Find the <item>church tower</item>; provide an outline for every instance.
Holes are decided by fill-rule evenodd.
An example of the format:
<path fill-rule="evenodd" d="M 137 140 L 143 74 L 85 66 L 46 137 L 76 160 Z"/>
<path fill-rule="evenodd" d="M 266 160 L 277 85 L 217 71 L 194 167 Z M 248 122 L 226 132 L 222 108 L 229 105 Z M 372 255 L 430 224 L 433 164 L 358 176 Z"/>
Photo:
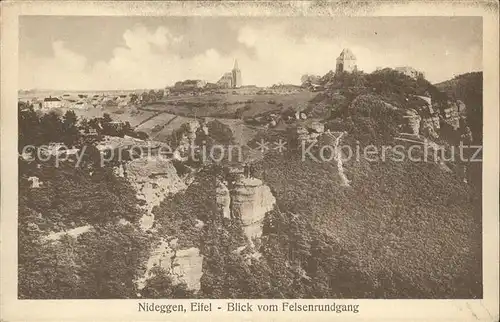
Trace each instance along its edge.
<path fill-rule="evenodd" d="M 352 72 L 356 70 L 357 70 L 356 59 L 355 55 L 350 51 L 351 50 L 347 48 L 342 51 L 336 61 L 336 73 L 347 72 Z"/>
<path fill-rule="evenodd" d="M 232 86 L 233 88 L 237 88 L 241 87 L 242 84 L 241 73 L 240 69 L 238 67 L 238 63 L 236 59 L 235 62 L 232 72 Z"/>

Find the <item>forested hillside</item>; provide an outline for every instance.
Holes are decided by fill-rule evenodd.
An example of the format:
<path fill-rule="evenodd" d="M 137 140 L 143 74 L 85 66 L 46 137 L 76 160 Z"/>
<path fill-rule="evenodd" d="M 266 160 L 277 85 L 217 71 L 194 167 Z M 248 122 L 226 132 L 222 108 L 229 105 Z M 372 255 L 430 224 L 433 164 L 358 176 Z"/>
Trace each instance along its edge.
<path fill-rule="evenodd" d="M 471 129 L 478 144 L 482 144 L 483 104 L 483 75 L 481 71 L 459 75 L 452 79 L 435 85 L 439 89 L 447 93 L 451 97 L 463 101 L 467 107 L 467 116 Z"/>

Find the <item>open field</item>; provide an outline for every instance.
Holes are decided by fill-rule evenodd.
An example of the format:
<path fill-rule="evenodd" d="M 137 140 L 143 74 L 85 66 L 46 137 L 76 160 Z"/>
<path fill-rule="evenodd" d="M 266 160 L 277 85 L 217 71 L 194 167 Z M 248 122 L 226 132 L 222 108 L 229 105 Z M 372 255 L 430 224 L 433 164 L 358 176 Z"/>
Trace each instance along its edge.
<path fill-rule="evenodd" d="M 147 105 L 141 108 L 150 111 L 166 112 L 182 116 L 199 117 L 214 117 L 235 118 L 235 112 L 239 109 L 244 109 L 243 116 L 248 117 L 254 116 L 262 113 L 282 109 L 280 108 L 293 107 L 299 105 L 308 105 L 310 100 L 314 98 L 317 94 L 309 91 L 302 91 L 300 92 L 285 95 L 279 94 L 247 95 L 214 94 L 195 96 L 178 96 L 168 97 L 158 102 Z"/>
<path fill-rule="evenodd" d="M 128 122 L 134 127 L 140 124 L 149 118 L 155 115 L 154 112 L 138 110 L 129 108 L 106 107 L 102 109 L 97 108 L 81 109 L 75 109 L 63 108 L 59 109 L 62 113 L 66 113 L 66 111 L 70 110 L 74 111 L 77 117 L 81 118 L 90 119 L 98 117 L 103 117 L 104 114 L 109 114 L 113 120 Z"/>
<path fill-rule="evenodd" d="M 159 114 L 153 114 L 151 119 L 146 120 L 146 121 L 138 126 L 137 126 L 136 130 L 144 132 L 149 134 L 154 131 L 155 127 L 159 127 L 164 125 L 171 121 L 172 119 L 176 117 L 176 115 L 167 113 L 161 113 Z M 147 113 L 151 113 L 153 112 L 149 112 Z"/>
<path fill-rule="evenodd" d="M 165 141 L 172 132 L 176 129 L 180 128 L 182 124 L 186 123 L 193 119 L 186 117 L 178 116 L 166 113 L 164 113 L 159 115 L 154 119 L 152 121 L 157 123 L 159 130 L 160 131 L 142 130 L 149 134 L 151 139 L 158 141 Z"/>
<path fill-rule="evenodd" d="M 153 139 L 162 141 L 166 139 L 172 132 L 183 124 L 194 118 L 207 118 L 207 120 L 219 120 L 230 128 L 234 135 L 235 140 L 240 144 L 244 144 L 253 138 L 259 129 L 244 123 L 242 119 L 262 114 L 281 110 L 288 107 L 309 106 L 311 101 L 318 93 L 306 91 L 301 91 L 296 93 L 284 94 L 235 94 L 229 92 L 225 94 L 215 94 L 171 96 L 166 97 L 160 101 L 142 106 L 129 106 L 120 108 L 112 106 L 106 106 L 102 108 L 73 109 L 67 108 L 57 109 L 63 114 L 69 110 L 73 110 L 78 117 L 89 119 L 99 117 L 103 117 L 107 112 L 113 120 L 128 122 L 138 131 L 145 132 Z M 27 100 L 35 98 L 39 99 L 50 95 L 55 96 L 74 92 L 52 91 L 34 93 L 32 98 L 29 93 L 20 94 L 19 100 Z M 121 94 L 125 91 L 119 91 L 111 93 L 105 92 L 79 92 L 76 94 Z"/>

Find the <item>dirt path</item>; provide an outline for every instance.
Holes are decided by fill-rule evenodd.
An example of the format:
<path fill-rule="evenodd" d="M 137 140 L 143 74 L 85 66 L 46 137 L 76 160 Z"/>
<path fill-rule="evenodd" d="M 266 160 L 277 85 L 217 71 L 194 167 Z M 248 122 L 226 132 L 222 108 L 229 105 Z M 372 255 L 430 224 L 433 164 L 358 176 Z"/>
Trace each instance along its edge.
<path fill-rule="evenodd" d="M 335 137 L 334 133 L 328 133 L 326 134 L 334 138 L 335 138 L 334 144 L 334 148 L 335 158 L 337 162 L 337 165 L 338 173 L 342 182 L 342 186 L 350 187 L 350 182 L 346 176 L 344 172 L 342 156 L 342 154 L 341 150 L 339 146 L 342 138 L 346 132 L 337 132 L 335 133 L 340 135 L 336 137 Z"/>

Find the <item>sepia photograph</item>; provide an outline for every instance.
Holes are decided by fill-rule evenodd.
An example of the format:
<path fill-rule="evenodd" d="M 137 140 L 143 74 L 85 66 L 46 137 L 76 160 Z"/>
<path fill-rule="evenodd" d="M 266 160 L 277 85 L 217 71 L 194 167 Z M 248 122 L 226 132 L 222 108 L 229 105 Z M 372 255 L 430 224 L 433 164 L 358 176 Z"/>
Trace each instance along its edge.
<path fill-rule="evenodd" d="M 481 257 L 482 21 L 477 17 L 322 18 L 106 17 L 25 16 L 20 19 L 19 82 L 19 298 L 27 298 L 341 298 L 477 298 L 482 296 Z"/>
<path fill-rule="evenodd" d="M 2 185 L 2 196 L 8 189 L 14 197 L 16 217 L 16 300 L 135 300 L 134 311 L 217 311 L 207 300 L 234 299 L 219 311 L 256 311 L 255 305 L 235 300 L 287 300 L 257 310 L 289 312 L 306 311 L 356 314 L 360 308 L 355 299 L 416 300 L 481 300 L 485 297 L 484 255 L 485 181 L 489 173 L 498 177 L 498 164 L 483 167 L 483 142 L 488 140 L 483 119 L 485 45 L 483 17 L 475 15 L 352 16 L 310 15 L 112 15 L 66 14 L 27 14 L 18 16 L 17 83 L 17 105 L 9 139 L 16 148 L 17 180 L 17 186 Z M 200 300 L 196 303 L 161 306 L 160 300 Z M 7 134 L 2 121 L 2 145 Z M 308 301 L 333 299 L 355 302 Z M 2 146 L 2 165 L 7 157 Z"/>

